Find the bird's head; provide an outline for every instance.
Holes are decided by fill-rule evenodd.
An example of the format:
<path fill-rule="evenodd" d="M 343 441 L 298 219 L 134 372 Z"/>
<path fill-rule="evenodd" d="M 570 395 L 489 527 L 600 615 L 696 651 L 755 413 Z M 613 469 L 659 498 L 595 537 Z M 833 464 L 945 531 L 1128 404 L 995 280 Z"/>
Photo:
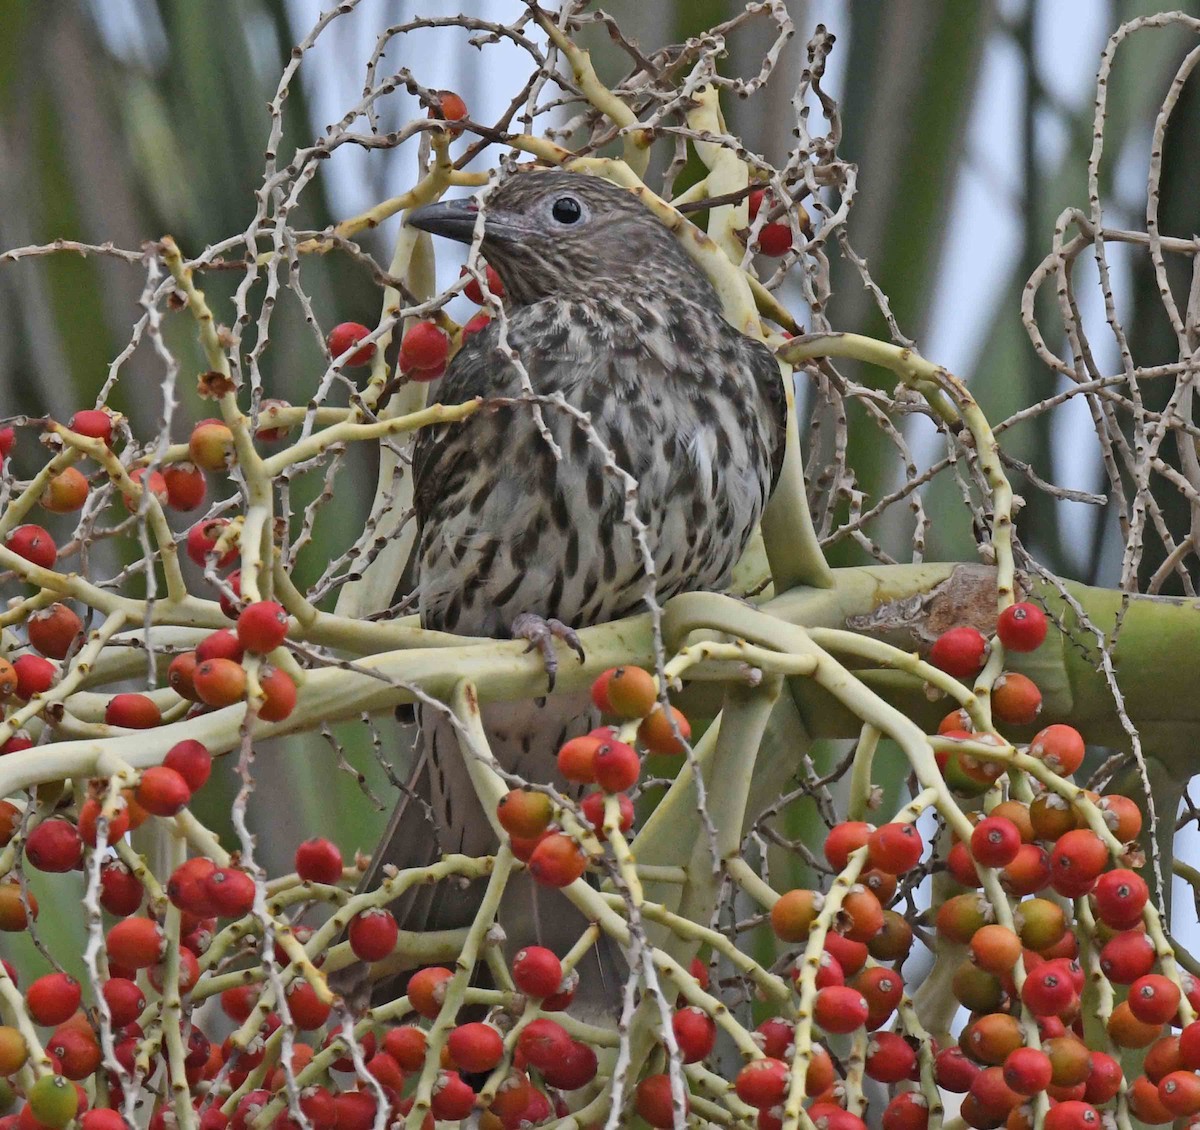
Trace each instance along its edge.
<path fill-rule="evenodd" d="M 479 212 L 483 211 L 482 253 L 500 276 L 510 300 L 523 305 L 547 297 L 591 297 L 636 286 L 644 291 L 650 273 L 684 272 L 688 279 L 699 274 L 672 234 L 628 190 L 596 177 L 554 170 L 522 173 L 510 176 L 487 195 L 482 207 L 475 198 L 440 202 L 413 210 L 407 223 L 432 233 L 470 244 Z"/>

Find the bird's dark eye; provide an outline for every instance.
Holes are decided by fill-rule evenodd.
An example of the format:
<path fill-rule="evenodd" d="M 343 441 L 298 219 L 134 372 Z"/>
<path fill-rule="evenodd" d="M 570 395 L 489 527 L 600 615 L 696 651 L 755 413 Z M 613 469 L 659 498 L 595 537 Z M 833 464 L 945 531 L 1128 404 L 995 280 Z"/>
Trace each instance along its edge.
<path fill-rule="evenodd" d="M 555 220 L 564 224 L 573 224 L 579 221 L 583 213 L 582 208 L 578 200 L 570 196 L 565 196 L 557 199 L 552 206 L 552 215 Z"/>

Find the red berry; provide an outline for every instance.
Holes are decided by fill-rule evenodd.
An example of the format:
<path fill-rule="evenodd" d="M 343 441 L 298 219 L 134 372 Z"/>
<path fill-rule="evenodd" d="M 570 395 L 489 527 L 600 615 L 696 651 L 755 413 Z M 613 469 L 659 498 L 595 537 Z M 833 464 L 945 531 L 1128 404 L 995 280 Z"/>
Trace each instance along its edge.
<path fill-rule="evenodd" d="M 1134 872 L 1127 869 L 1115 869 L 1100 876 L 1093 891 L 1097 913 L 1105 924 L 1119 930 L 1127 930 L 1141 922 L 1143 909 L 1149 898 L 1149 891 L 1146 882 Z"/>
<path fill-rule="evenodd" d="M 31 524 L 16 527 L 6 538 L 5 545 L 9 550 L 34 565 L 48 569 L 53 568 L 57 558 L 57 547 L 51 535 L 42 527 Z"/>
<path fill-rule="evenodd" d="M 205 881 L 206 891 L 217 916 L 237 918 L 248 914 L 253 906 L 255 894 L 255 884 L 253 878 L 245 872 L 233 867 L 215 868 Z"/>
<path fill-rule="evenodd" d="M 1029 747 L 1029 754 L 1045 762 L 1048 767 L 1060 775 L 1067 776 L 1074 773 L 1082 763 L 1085 755 L 1085 743 L 1078 731 L 1070 726 L 1062 724 L 1054 724 L 1046 727 L 1036 734 Z"/>
<path fill-rule="evenodd" d="M 175 815 L 186 807 L 191 798 L 191 791 L 186 780 L 176 770 L 163 766 L 155 766 L 144 769 L 135 794 L 137 802 L 152 815 L 167 817 Z"/>
<path fill-rule="evenodd" d="M 459 1025 L 451 1031 L 447 1039 L 447 1046 L 454 1064 L 462 1071 L 471 1072 L 491 1071 L 503 1059 L 504 1045 L 502 1036 L 493 1026 L 479 1021 Z"/>
<path fill-rule="evenodd" d="M 560 749 L 557 756 L 558 771 L 569 781 L 584 784 L 594 783 L 596 779 L 595 772 L 595 756 L 602 743 L 601 739 L 590 734 L 568 740 Z"/>
<path fill-rule="evenodd" d="M 73 870 L 81 861 L 83 854 L 83 843 L 76 825 L 59 818 L 52 818 L 41 823 L 30 832 L 25 843 L 26 856 L 32 866 L 41 871 L 53 873 L 63 873 Z"/>
<path fill-rule="evenodd" d="M 140 907 L 145 890 L 141 882 L 122 861 L 114 859 L 105 862 L 101 867 L 99 901 L 105 910 L 117 917 L 123 917 L 133 913 Z"/>
<path fill-rule="evenodd" d="M 875 830 L 873 825 L 860 821 L 845 821 L 831 828 L 826 838 L 824 846 L 824 853 L 829 864 L 837 871 L 843 870 L 847 865 L 850 855 L 867 844 L 871 835 Z"/>
<path fill-rule="evenodd" d="M 867 1053 L 864 1066 L 867 1075 L 878 1082 L 889 1084 L 898 1083 L 910 1078 L 916 1065 L 916 1053 L 912 1045 L 899 1034 L 888 1032 L 875 1032 L 871 1036 L 867 1046 Z"/>
<path fill-rule="evenodd" d="M 1005 1060 L 1002 1069 L 1005 1082 L 1013 1090 L 1023 1095 L 1030 1096 L 1042 1091 L 1051 1084 L 1053 1068 L 1049 1057 L 1042 1051 L 1027 1047 L 1020 1047 L 1011 1052 Z"/>
<path fill-rule="evenodd" d="M 1020 832 L 1016 825 L 1004 817 L 989 816 L 979 822 L 974 828 L 971 838 L 971 853 L 977 862 L 987 867 L 1000 868 L 1007 866 L 1016 858 L 1022 843 Z"/>
<path fill-rule="evenodd" d="M 100 440 L 107 445 L 111 444 L 113 429 L 113 420 L 111 414 L 103 409 L 91 409 L 77 411 L 71 418 L 68 424 L 68 429 L 83 436 Z"/>
<path fill-rule="evenodd" d="M 472 316 L 463 326 L 461 332 L 461 343 L 464 344 L 471 337 L 487 328 L 491 321 L 491 315 L 481 311 Z"/>
<path fill-rule="evenodd" d="M 635 1111 L 650 1126 L 656 1128 L 670 1128 L 676 1124 L 674 1102 L 672 1097 L 670 1076 L 666 1074 L 656 1074 L 645 1077 L 638 1085 L 635 1094 Z M 685 1112 L 689 1109 L 685 1088 Z"/>
<path fill-rule="evenodd" d="M 61 603 L 56 603 L 32 613 L 26 624 L 30 642 L 41 653 L 50 658 L 60 660 L 65 658 L 82 631 L 82 620 L 72 609 Z"/>
<path fill-rule="evenodd" d="M 868 836 L 868 857 L 872 866 L 893 875 L 901 875 L 912 869 L 919 862 L 923 849 L 922 837 L 914 825 L 905 823 L 889 823 L 878 828 Z"/>
<path fill-rule="evenodd" d="M 162 721 L 160 710 L 152 699 L 145 695 L 134 693 L 122 693 L 114 696 L 107 705 L 105 713 L 105 723 L 112 726 L 130 729 L 143 729 L 157 727 Z"/>
<path fill-rule="evenodd" d="M 268 653 L 281 645 L 286 636 L 288 628 L 288 614 L 282 605 L 273 601 L 259 601 L 246 606 L 239 614 L 236 627 L 238 640 L 246 651 L 261 654 Z"/>
<path fill-rule="evenodd" d="M 390 954 L 394 948 L 398 937 L 398 927 L 394 916 L 384 908 L 370 908 L 357 914 L 349 923 L 348 938 L 351 949 L 361 961 L 378 961 Z M 410 982 L 410 999 L 412 999 L 412 991 Z"/>
<path fill-rule="evenodd" d="M 596 782 L 607 792 L 612 793 L 623 792 L 635 785 L 640 775 L 641 765 L 639 757 L 633 747 L 614 739 L 600 744 L 596 750 L 593 762 Z"/>
<path fill-rule="evenodd" d="M 130 472 L 130 478 L 132 482 L 141 486 L 143 492 L 147 492 L 155 498 L 160 505 L 166 505 L 168 498 L 167 486 L 163 474 L 159 471 L 141 467 Z M 136 496 L 132 494 L 122 494 L 123 503 L 130 513 L 137 513 L 142 505 L 140 495 Z"/>
<path fill-rule="evenodd" d="M 735 1079 L 735 1091 L 742 1101 L 760 1110 L 768 1109 L 780 1103 L 786 1097 L 790 1075 L 788 1064 L 778 1059 L 767 1057 L 748 1062 L 739 1072 Z"/>
<path fill-rule="evenodd" d="M 429 106 L 428 115 L 431 119 L 453 122 L 465 119 L 468 115 L 468 110 L 464 99 L 456 93 L 448 90 L 433 91 L 437 99 L 436 103 Z M 462 134 L 462 127 L 449 127 L 446 132 L 454 139 Z"/>
<path fill-rule="evenodd" d="M 412 379 L 420 381 L 433 380 L 444 372 L 449 356 L 450 340 L 445 331 L 432 322 L 417 322 L 405 332 L 400 345 L 398 363 L 401 371 Z"/>
<path fill-rule="evenodd" d="M 240 701 L 245 697 L 246 673 L 240 664 L 228 659 L 213 659 L 201 663 L 196 667 L 193 677 L 194 688 L 201 701 L 207 705 L 220 708 Z"/>
<path fill-rule="evenodd" d="M 827 1032 L 840 1034 L 851 1032 L 865 1023 L 869 1013 L 869 1005 L 863 994 L 857 989 L 847 986 L 831 986 L 818 991 L 813 1010 L 814 1021 Z"/>
<path fill-rule="evenodd" d="M 1135 1018 L 1145 1024 L 1165 1024 L 1174 1017 L 1181 999 L 1181 992 L 1176 984 L 1164 976 L 1149 974 L 1139 978 L 1131 984 L 1128 997 L 1129 1007 Z"/>
<path fill-rule="evenodd" d="M 697 1062 L 706 1058 L 712 1051 L 715 1044 L 716 1030 L 715 1021 L 704 1010 L 694 1006 L 688 1006 L 675 1012 L 672 1018 L 672 1028 L 684 1063 Z"/>
<path fill-rule="evenodd" d="M 497 820 L 510 836 L 527 839 L 538 837 L 547 830 L 553 818 L 553 805 L 547 794 L 525 789 L 512 789 L 497 804 Z"/>
<path fill-rule="evenodd" d="M 902 1092 L 893 1097 L 881 1116 L 881 1130 L 926 1130 L 929 1119 L 928 1102 L 920 1092 Z"/>
<path fill-rule="evenodd" d="M 456 1072 L 443 1070 L 438 1073 L 431 1095 L 430 1110 L 436 1120 L 459 1122 L 469 1116 L 474 1108 L 475 1094 L 470 1085 Z M 343 1120 L 339 1115 L 338 1124 L 339 1130 L 343 1128 Z"/>
<path fill-rule="evenodd" d="M 217 868 L 214 862 L 206 857 L 196 857 L 186 861 L 175 869 L 169 878 L 166 889 L 169 900 L 183 911 L 202 917 L 215 914 L 216 908 L 207 881 Z"/>
<path fill-rule="evenodd" d="M 264 665 L 259 670 L 259 683 L 265 697 L 258 711 L 259 718 L 265 721 L 273 722 L 285 720 L 293 712 L 297 699 L 297 688 L 290 676 L 281 669 Z"/>
<path fill-rule="evenodd" d="M 298 978 L 288 988 L 286 993 L 288 1009 L 294 1023 L 302 1030 L 314 1030 L 324 1025 L 332 1010 L 331 1003 L 320 1000 L 316 991 L 308 982 Z"/>
<path fill-rule="evenodd" d="M 530 1022 L 521 1032 L 518 1038 L 517 1047 L 529 1064 L 541 1071 L 551 1067 L 568 1053 L 572 1040 L 563 1027 L 551 1019 L 539 1018 Z"/>
<path fill-rule="evenodd" d="M 982 668 L 987 658 L 988 646 L 985 637 L 976 629 L 964 626 L 948 629 L 935 641 L 929 653 L 929 662 L 939 669 L 957 678 L 964 679 L 974 677 Z"/>
<path fill-rule="evenodd" d="M 759 232 L 758 239 L 758 249 L 764 255 L 771 257 L 782 257 L 793 247 L 793 234 L 789 225 L 785 223 L 772 222 L 763 225 Z"/>
<path fill-rule="evenodd" d="M 512 961 L 512 973 L 514 982 L 521 991 L 536 997 L 545 997 L 554 994 L 558 990 L 563 978 L 561 962 L 553 952 L 541 946 L 528 946 L 519 951 Z"/>
<path fill-rule="evenodd" d="M 0 430 L 0 462 L 7 460 L 15 444 L 15 430 L 11 427 L 6 427 Z"/>
<path fill-rule="evenodd" d="M 312 882 L 333 885 L 341 880 L 344 864 L 342 853 L 336 845 L 326 838 L 312 838 L 302 843 L 297 849 L 295 855 L 295 865 L 297 873 L 301 879 Z"/>
<path fill-rule="evenodd" d="M 102 985 L 102 994 L 108 1006 L 114 1028 L 121 1028 L 136 1021 L 146 1006 L 145 994 L 133 979 L 113 977 Z"/>
<path fill-rule="evenodd" d="M 212 763 L 212 756 L 203 744 L 193 739 L 185 739 L 173 745 L 164 758 L 163 765 L 173 770 L 183 777 L 189 788 L 193 793 L 199 790 L 207 781 L 211 773 Z"/>
<path fill-rule="evenodd" d="M 1023 726 L 1032 724 L 1040 712 L 1042 704 L 1041 692 L 1030 678 L 1016 672 L 1004 672 L 993 685 L 991 699 L 994 718 L 1002 724 Z"/>
<path fill-rule="evenodd" d="M 691 738 L 691 728 L 686 716 L 677 708 L 671 705 L 669 715 L 665 714 L 660 703 L 656 705 L 642 721 L 637 730 L 638 739 L 648 752 L 667 756 L 683 756 L 686 748 L 674 732 L 676 728 L 684 742 Z"/>
<path fill-rule="evenodd" d="M 53 973 L 37 978 L 25 992 L 26 1005 L 35 1023 L 45 1026 L 58 1025 L 70 1018 L 78 1010 L 82 997 L 81 988 L 77 980 L 65 973 Z"/>
<path fill-rule="evenodd" d="M 216 518 L 200 522 L 190 528 L 187 535 L 185 547 L 188 556 L 198 567 L 204 567 L 209 554 L 213 553 L 216 543 L 222 535 L 229 524 L 226 518 Z M 215 563 L 217 569 L 226 568 L 237 559 L 238 550 L 236 544 L 224 551 Z"/>
<path fill-rule="evenodd" d="M 328 335 L 327 342 L 330 353 L 335 360 L 349 350 L 371 332 L 367 326 L 353 322 L 343 322 L 335 326 Z M 344 363 L 346 367 L 356 367 L 368 364 L 375 354 L 376 348 L 375 343 L 369 343 L 356 350 Z"/>
<path fill-rule="evenodd" d="M 1016 652 L 1030 652 L 1036 650 L 1044 642 L 1047 632 L 1047 619 L 1042 609 L 1033 603 L 1023 602 L 1011 605 L 1001 612 L 997 622 L 997 635 L 1006 650 Z"/>
<path fill-rule="evenodd" d="M 195 653 L 198 664 L 216 658 L 230 659 L 240 664 L 245 654 L 245 650 L 235 631 L 231 629 L 220 629 L 208 635 L 196 647 Z"/>
<path fill-rule="evenodd" d="M 12 667 L 16 677 L 16 696 L 27 701 L 35 695 L 43 693 L 49 689 L 53 683 L 57 670 L 54 664 L 44 658 L 30 654 L 24 654 L 12 661 Z"/>
<path fill-rule="evenodd" d="M 573 839 L 564 833 L 551 833 L 540 841 L 530 857 L 528 867 L 535 880 L 544 885 L 554 887 L 564 887 L 580 878 L 586 869 L 586 857 Z"/>
<path fill-rule="evenodd" d="M 207 491 L 207 486 L 203 471 L 195 464 L 189 461 L 182 461 L 164 468 L 162 475 L 166 492 L 166 502 L 175 511 L 186 512 L 197 509 L 204 501 Z"/>
<path fill-rule="evenodd" d="M 584 796 L 580 803 L 582 814 L 602 842 L 607 838 L 603 828 L 605 813 L 606 794 L 602 792 L 593 792 Z M 633 803 L 625 793 L 617 793 L 616 797 L 620 814 L 619 830 L 623 835 L 632 828 L 635 815 Z"/>
<path fill-rule="evenodd" d="M 155 964 L 161 959 L 166 942 L 159 925 L 147 918 L 127 918 L 115 924 L 110 930 L 106 938 L 106 948 L 109 960 L 127 969 L 143 969 Z"/>
<path fill-rule="evenodd" d="M 403 1026 L 388 1030 L 384 1036 L 383 1049 L 396 1060 L 402 1070 L 410 1072 L 419 1071 L 424 1065 L 426 1054 L 427 1038 L 423 1030 L 414 1026 Z"/>

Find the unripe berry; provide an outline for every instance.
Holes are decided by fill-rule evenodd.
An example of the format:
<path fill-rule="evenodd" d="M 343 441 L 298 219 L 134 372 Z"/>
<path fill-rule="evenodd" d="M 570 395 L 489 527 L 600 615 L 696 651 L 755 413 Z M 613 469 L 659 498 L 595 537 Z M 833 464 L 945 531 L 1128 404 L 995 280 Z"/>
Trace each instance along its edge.
<path fill-rule="evenodd" d="M 235 460 L 233 435 L 231 430 L 223 421 L 216 419 L 205 419 L 196 424 L 189 438 L 188 446 L 190 459 L 195 465 L 209 472 L 224 472 Z"/>

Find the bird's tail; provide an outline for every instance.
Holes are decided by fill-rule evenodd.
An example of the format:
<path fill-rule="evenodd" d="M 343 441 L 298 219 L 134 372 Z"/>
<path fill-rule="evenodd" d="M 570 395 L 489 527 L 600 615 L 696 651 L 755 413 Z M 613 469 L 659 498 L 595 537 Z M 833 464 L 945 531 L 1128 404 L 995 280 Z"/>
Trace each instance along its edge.
<path fill-rule="evenodd" d="M 416 763 L 359 889 L 370 890 L 381 882 L 385 866 L 401 869 L 427 866 L 444 854 L 459 853 L 474 856 L 493 854 L 498 846 L 492 826 L 475 793 L 455 730 L 447 716 L 422 708 Z M 553 696 L 540 706 L 529 702 L 484 705 L 483 720 L 493 755 L 502 767 L 527 781 L 545 782 L 553 780 L 557 751 L 566 740 L 588 730 L 595 722 L 587 695 Z M 560 891 L 538 886 L 526 871 L 510 874 L 496 917 L 506 936 L 505 953 L 509 961 L 527 945 L 544 945 L 562 958 L 590 925 Z M 411 888 L 390 907 L 402 930 L 422 932 L 463 928 L 473 923 L 482 901 L 486 879 L 463 884 L 452 879 Z M 617 946 L 603 935 L 576 968 L 581 978 L 575 1001 L 593 1015 L 605 1011 L 614 1016 L 619 1005 L 624 966 Z M 371 981 L 364 965 L 339 972 L 333 986 L 352 1004 L 377 1004 L 400 997 L 416 964 L 405 962 L 402 952 L 383 967 L 390 972 Z"/>

